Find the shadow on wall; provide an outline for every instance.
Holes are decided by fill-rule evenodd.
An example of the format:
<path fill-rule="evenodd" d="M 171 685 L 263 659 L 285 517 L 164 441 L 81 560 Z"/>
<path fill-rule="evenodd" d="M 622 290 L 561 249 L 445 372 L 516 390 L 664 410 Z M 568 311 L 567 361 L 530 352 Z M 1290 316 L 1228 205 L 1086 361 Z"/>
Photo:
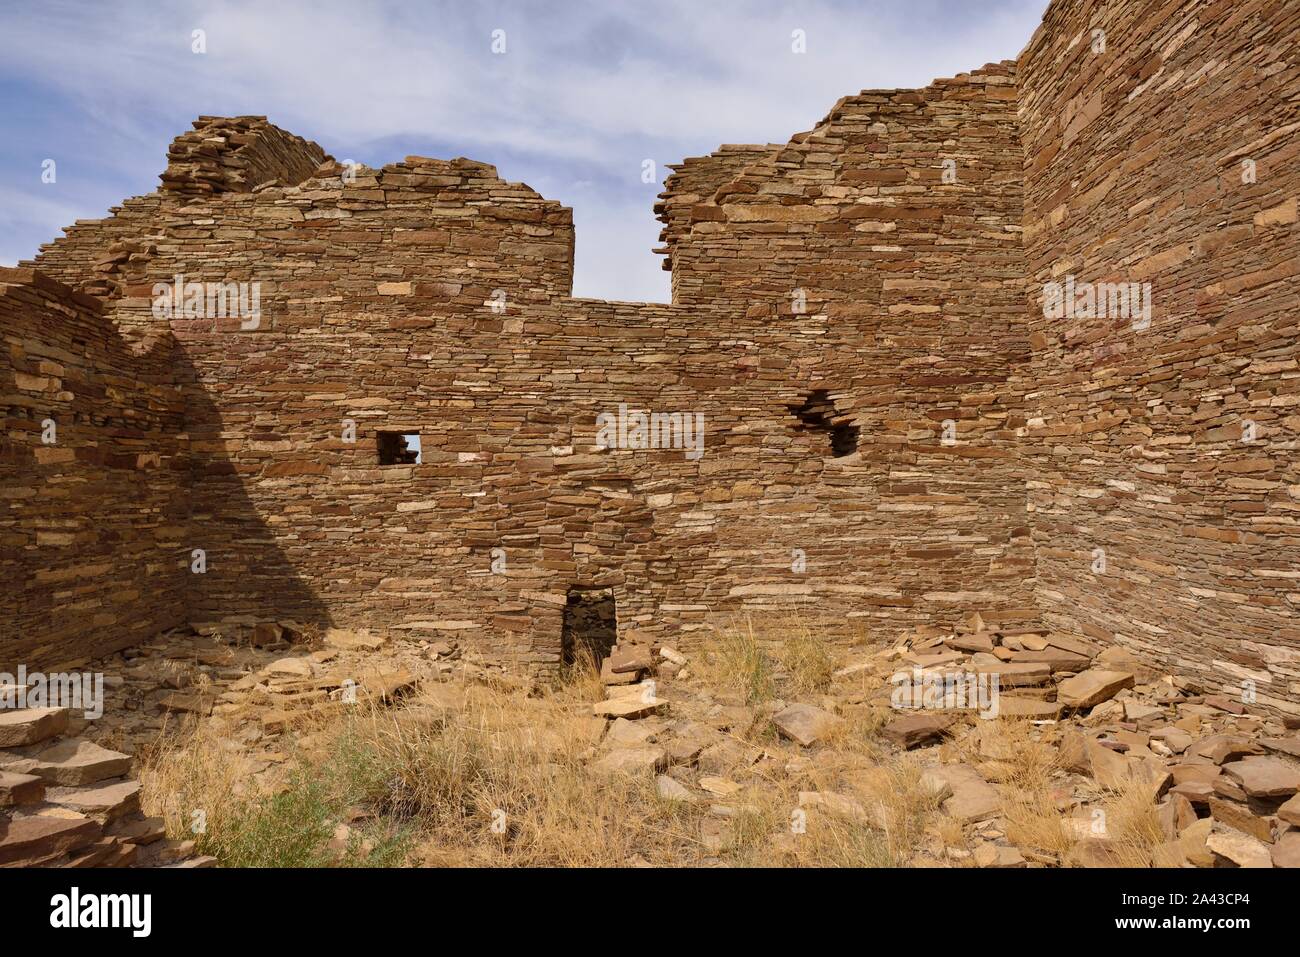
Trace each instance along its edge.
<path fill-rule="evenodd" d="M 244 486 L 245 478 L 226 451 L 225 426 L 219 411 L 201 382 L 183 346 L 176 344 L 173 366 L 185 400 L 186 419 L 191 445 L 190 510 L 188 556 L 191 583 L 188 592 L 189 623 L 196 625 L 219 624 L 251 627 L 264 622 L 285 622 L 324 629 L 333 624 L 324 602 L 307 585 L 280 541 L 293 538 L 290 515 L 265 516 L 256 509 Z M 277 534 L 267 522 L 279 522 L 287 526 Z M 204 571 L 195 570 L 201 560 Z"/>
<path fill-rule="evenodd" d="M 145 641 L 186 621 L 186 585 L 180 553 L 188 515 L 188 465 L 182 405 L 169 372 L 170 338 L 130 338 L 105 316 L 102 304 L 35 270 L 0 268 L 0 371 L 0 401 L 4 406 L 4 430 L 0 434 L 0 670 L 13 675 L 19 665 L 46 671 L 72 666 Z"/>

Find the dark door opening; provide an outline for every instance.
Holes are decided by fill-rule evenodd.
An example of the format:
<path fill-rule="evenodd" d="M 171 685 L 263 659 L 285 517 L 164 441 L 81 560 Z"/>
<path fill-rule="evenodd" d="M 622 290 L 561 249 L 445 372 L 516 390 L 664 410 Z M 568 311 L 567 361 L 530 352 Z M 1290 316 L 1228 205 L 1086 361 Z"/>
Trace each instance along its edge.
<path fill-rule="evenodd" d="M 589 661 L 597 669 L 610 652 L 617 640 L 616 606 L 612 589 L 573 589 L 568 592 L 561 633 L 562 661 L 566 667 Z"/>

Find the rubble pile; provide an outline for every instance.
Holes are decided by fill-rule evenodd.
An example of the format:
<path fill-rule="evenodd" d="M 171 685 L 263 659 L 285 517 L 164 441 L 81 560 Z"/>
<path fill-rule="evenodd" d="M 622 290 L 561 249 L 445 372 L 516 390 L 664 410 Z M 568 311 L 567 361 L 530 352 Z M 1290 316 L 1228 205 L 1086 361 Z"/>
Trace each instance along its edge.
<path fill-rule="evenodd" d="M 843 734 L 847 719 L 873 711 L 880 716 L 880 736 L 896 754 L 907 752 L 921 763 L 923 784 L 963 829 L 960 843 L 920 848 L 914 864 L 977 866 L 1115 866 L 1133 862 L 1122 855 L 1102 810 L 1108 798 L 1135 790 L 1151 801 L 1162 835 L 1143 864 L 1173 867 L 1300 867 L 1300 722 L 1206 690 L 1195 679 L 1157 673 L 1120 647 L 1099 648 L 1087 642 L 1032 627 L 991 628 L 977 613 L 954 630 L 925 628 L 897 645 L 868 652 L 835 671 L 832 688 L 816 702 L 775 700 L 749 706 L 721 701 L 691 678 L 685 658 L 669 646 L 658 649 L 657 668 L 644 649 L 615 649 L 601 671 L 607 695 L 592 711 L 609 722 L 593 766 L 608 773 L 655 773 L 659 796 L 674 801 L 707 801 L 720 823 L 736 816 L 735 796 L 815 765 L 836 763 L 836 736 Z M 1007 835 L 1006 745 L 997 723 L 1026 721 L 1033 739 L 1054 750 L 1049 798 L 1073 843 L 1067 852 L 1013 844 Z M 872 821 L 877 812 L 846 792 L 800 790 L 798 806 Z M 952 691 L 982 679 L 993 702 Z M 723 847 L 724 822 L 714 828 L 713 844 Z M 775 735 L 752 734 L 766 725 Z"/>
<path fill-rule="evenodd" d="M 102 747 L 82 735 L 85 719 L 66 708 L 19 708 L 0 711 L 0 866 L 128 867 L 133 866 L 200 867 L 214 864 L 213 858 L 194 855 L 194 842 L 166 839 L 163 819 L 145 816 L 140 809 L 140 781 L 130 779 L 132 756 Z"/>

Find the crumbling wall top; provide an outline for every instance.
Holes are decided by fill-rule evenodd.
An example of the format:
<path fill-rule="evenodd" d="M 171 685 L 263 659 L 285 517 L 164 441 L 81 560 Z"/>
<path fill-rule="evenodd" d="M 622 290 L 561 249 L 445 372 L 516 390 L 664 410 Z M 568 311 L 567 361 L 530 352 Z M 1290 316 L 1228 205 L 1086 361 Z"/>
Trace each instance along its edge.
<path fill-rule="evenodd" d="M 218 117 L 202 116 L 193 121 L 194 129 L 175 138 L 168 149 L 168 165 L 160 177 L 163 191 L 184 198 L 231 192 L 248 192 L 269 183 L 296 185 L 311 176 L 321 164 L 332 159 L 319 145 L 274 126 L 263 116 Z"/>

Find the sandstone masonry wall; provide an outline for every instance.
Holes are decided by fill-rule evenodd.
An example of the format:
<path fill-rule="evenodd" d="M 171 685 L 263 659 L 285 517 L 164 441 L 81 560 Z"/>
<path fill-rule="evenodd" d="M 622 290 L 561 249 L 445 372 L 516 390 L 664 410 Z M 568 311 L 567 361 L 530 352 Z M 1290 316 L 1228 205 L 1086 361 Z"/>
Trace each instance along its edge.
<path fill-rule="evenodd" d="M 194 129 L 176 138 L 168 149 L 168 165 L 160 176 L 161 188 L 145 196 L 128 199 L 103 219 L 77 221 L 62 237 L 41 247 L 38 267 L 48 275 L 89 294 L 112 299 L 121 295 L 121 275 L 151 253 L 150 238 L 162 227 L 170 210 L 193 199 L 234 192 L 248 192 L 274 183 L 299 184 L 330 158 L 319 146 L 269 124 L 265 116 L 221 117 L 203 116 L 193 122 Z M 19 264 L 32 268 L 36 260 Z"/>
<path fill-rule="evenodd" d="M 1004 62 L 918 90 L 867 91 L 842 99 L 817 127 L 776 148 L 732 147 L 678 166 L 660 205 L 674 277 L 674 301 L 681 305 L 731 309 L 736 332 L 765 338 L 793 360 L 785 365 L 792 379 L 829 390 L 836 420 L 855 427 L 876 521 L 891 513 L 889 560 L 876 570 L 881 583 L 926 580 L 930 604 L 990 607 L 1031 603 L 1033 562 L 1014 435 L 1022 421 L 1013 371 L 1029 351 L 1019 321 L 1023 306 L 1019 137 L 1014 64 Z M 862 552 L 882 555 L 867 535 Z"/>
<path fill-rule="evenodd" d="M 541 666 L 555 663 L 567 589 L 609 587 L 616 591 L 620 634 L 648 638 L 690 635 L 744 610 L 795 609 L 840 637 L 959 617 L 976 602 L 994 619 L 1018 622 L 1036 613 L 1022 584 L 1028 564 L 1022 504 L 1013 484 L 985 493 L 951 464 L 961 453 L 941 455 L 944 489 L 920 479 L 905 445 L 834 457 L 829 432 L 809 428 L 794 414 L 814 390 L 833 386 L 846 423 L 863 415 L 855 399 L 892 380 L 884 369 L 864 377 L 868 349 L 850 333 L 829 338 L 786 323 L 751 329 L 735 307 L 637 305 L 564 298 L 572 274 L 570 211 L 496 177 L 490 166 L 412 158 L 344 185 L 332 170 L 299 186 L 192 203 L 169 221 L 114 306 L 123 325 L 144 324 L 153 284 L 183 272 L 188 281 L 252 278 L 262 284 L 262 324 L 246 331 L 237 318 L 171 320 L 184 360 L 195 466 L 193 529 L 209 556 L 209 570 L 193 580 L 192 617 L 199 623 L 247 625 L 277 617 L 473 639 L 481 652 Z M 671 451 L 596 450 L 597 415 L 631 409 L 704 415 L 706 433 L 702 459 Z M 377 432 L 420 432 L 424 457 L 419 465 L 378 465 Z M 491 572 L 495 548 L 504 549 L 504 573 Z M 356 422 L 357 442 L 343 440 L 345 421 Z M 796 548 L 805 554 L 806 570 L 795 572 Z"/>
<path fill-rule="evenodd" d="M 52 280 L 11 271 L 0 302 L 13 379 L 1 485 L 0 570 L 20 609 L 9 647 L 41 656 L 81 652 L 61 609 L 97 616 L 94 645 L 121 647 L 179 619 L 228 629 L 287 619 L 461 639 L 486 656 L 547 670 L 558 662 L 562 614 L 571 589 L 612 589 L 620 639 L 698 641 L 735 616 L 795 611 L 827 638 L 884 637 L 980 612 L 998 628 L 1041 620 L 1232 688 L 1254 680 L 1262 702 L 1295 711 L 1300 695 L 1297 546 L 1300 374 L 1296 311 L 1300 8 L 1280 0 L 1055 0 L 1021 58 L 912 90 L 868 91 L 842 99 L 816 128 L 779 145 L 727 146 L 674 167 L 659 204 L 673 305 L 572 299 L 572 213 L 479 162 L 412 157 L 380 169 L 343 169 L 314 145 L 252 117 L 205 117 L 172 145 L 162 187 L 42 249 L 40 268 L 105 302 L 104 312 Z M 598 416 L 620 410 L 703 415 L 704 451 L 598 448 Z M 1063 283 L 1150 282 L 1153 320 L 1048 318 L 1044 290 Z M 157 314 L 156 289 L 180 274 L 188 282 L 257 285 L 260 316 Z M 34 423 L 59 402 L 81 430 L 63 453 L 39 446 Z M 380 464 L 380 432 L 420 433 L 420 463 Z M 131 345 L 144 336 L 176 344 L 172 356 Z M 183 556 L 203 547 L 208 571 L 189 575 Z"/>
<path fill-rule="evenodd" d="M 0 269 L 0 335 L 8 360 L 0 368 L 0 596 L 0 670 L 13 674 L 18 663 L 47 665 L 82 660 L 148 640 L 159 631 L 186 622 L 184 528 L 187 512 L 188 470 L 181 395 L 172 382 L 171 336 L 155 341 L 127 340 L 105 315 L 101 303 L 30 269 Z"/>
<path fill-rule="evenodd" d="M 1300 688 L 1300 465 L 1300 380 L 1296 278 L 1300 265 L 1297 195 L 1300 191 L 1300 4 L 1270 0 L 1191 2 L 1057 0 L 1020 59 L 1021 113 L 1025 160 L 1025 241 L 1031 301 L 1026 314 L 1034 352 L 1026 383 L 1029 426 L 1024 436 L 1043 614 L 1051 625 L 1117 644 L 1239 694 L 1242 680 L 1256 681 L 1259 701 L 1293 708 Z M 1125 319 L 1044 319 L 1043 285 L 1069 276 L 1081 282 L 1150 282 L 1154 306 L 1149 329 Z M 1105 50 L 1098 52 L 1093 30 L 1104 30 Z M 1098 556 L 1105 557 L 1105 573 L 1093 571 Z M 1249 422 L 1257 438 L 1242 441 Z"/>

